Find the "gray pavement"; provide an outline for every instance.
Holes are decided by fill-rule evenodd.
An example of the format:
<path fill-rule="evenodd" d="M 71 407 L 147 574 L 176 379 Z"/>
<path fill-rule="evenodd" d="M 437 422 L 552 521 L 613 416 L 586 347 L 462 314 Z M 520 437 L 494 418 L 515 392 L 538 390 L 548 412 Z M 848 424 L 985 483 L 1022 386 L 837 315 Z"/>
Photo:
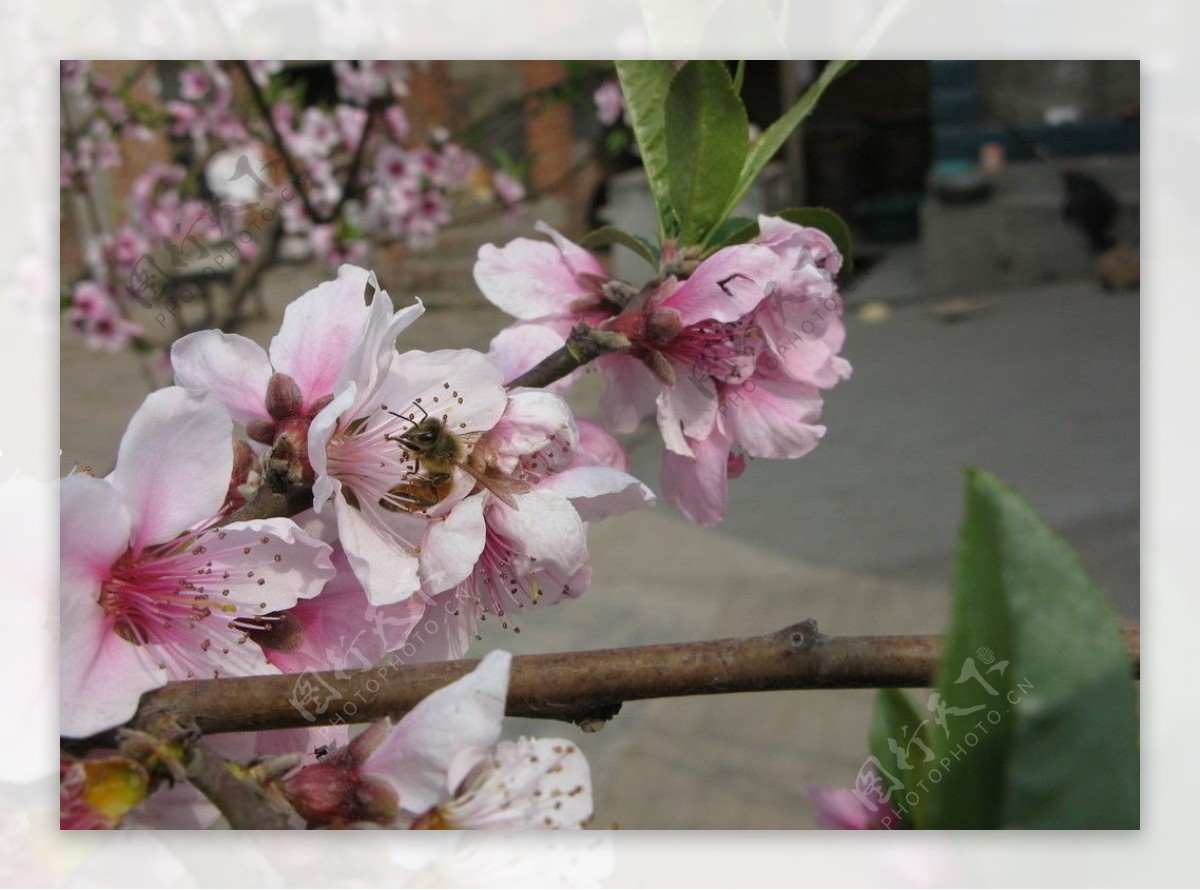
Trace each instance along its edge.
<path fill-rule="evenodd" d="M 579 601 L 524 615 L 520 635 L 490 625 L 473 655 L 499 645 L 518 653 L 606 647 L 765 633 L 812 616 L 828 634 L 940 632 L 946 620 L 948 574 L 962 502 L 961 466 L 974 466 L 996 473 L 1020 489 L 1077 548 L 1128 619 L 1137 617 L 1139 565 L 1139 302 L 1136 295 L 1106 296 L 1089 282 L 982 295 L 992 303 L 988 313 L 950 326 L 935 322 L 920 303 L 899 304 L 888 321 L 871 325 L 851 316 L 845 353 L 856 367 L 853 379 L 827 395 L 824 420 L 830 431 L 815 452 L 797 462 L 754 461 L 733 487 L 728 520 L 714 531 L 695 528 L 668 507 L 599 523 L 591 531 L 595 584 Z M 569 725 L 513 720 L 509 733 L 565 735 L 578 741 L 592 764 L 597 799 L 596 826 L 634 828 L 803 828 L 813 824 L 802 790 L 806 783 L 850 784 L 865 755 L 871 692 L 801 692 L 730 695 L 631 703 L 599 733 L 586 735 Z M 131 356 L 93 355 L 66 338 L 62 348 L 62 440 L 64 469 L 80 461 L 108 470 L 123 428 L 145 392 Z M 430 313 L 405 336 L 403 345 L 423 348 L 482 347 L 503 322 L 499 312 L 477 305 Z M 657 488 L 659 445 L 648 423 L 629 442 L 635 473 Z M 267 300 L 274 310 L 304 290 L 306 272 L 285 269 L 271 278 Z M 595 403 L 596 380 L 589 380 L 574 400 L 585 409 Z M 248 332 L 264 341 L 278 324 L 268 320 Z"/>

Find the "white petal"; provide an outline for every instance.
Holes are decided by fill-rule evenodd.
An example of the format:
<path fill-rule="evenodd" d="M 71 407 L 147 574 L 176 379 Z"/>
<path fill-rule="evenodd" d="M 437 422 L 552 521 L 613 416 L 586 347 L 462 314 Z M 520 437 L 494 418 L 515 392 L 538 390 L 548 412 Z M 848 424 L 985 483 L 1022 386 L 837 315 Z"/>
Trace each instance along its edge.
<path fill-rule="evenodd" d="M 257 343 L 243 336 L 212 330 L 193 333 L 175 341 L 171 348 L 171 361 L 176 384 L 192 391 L 213 393 L 221 402 L 234 420 L 241 424 L 253 418 L 268 419 L 265 403 L 267 386 L 272 370 L 267 354 Z"/>
<path fill-rule="evenodd" d="M 428 353 L 414 350 L 401 354 L 393 363 L 388 381 L 380 391 L 380 397 L 385 399 L 391 410 L 421 418 L 417 405 L 430 416 L 444 418 L 452 432 L 465 433 L 490 430 L 501 417 L 507 404 L 507 394 L 503 386 L 503 372 L 483 354 L 470 350 L 442 350 Z"/>
<path fill-rule="evenodd" d="M 443 521 L 431 523 L 423 544 L 420 559 L 423 590 L 433 593 L 445 591 L 458 584 L 469 576 L 485 545 L 486 527 L 483 512 L 484 496 L 471 496 L 460 502 Z"/>
<path fill-rule="evenodd" d="M 585 521 L 593 521 L 626 513 L 634 509 L 653 506 L 656 502 L 655 496 L 649 488 L 629 474 L 608 467 L 591 466 L 571 468 L 547 477 L 538 485 L 538 489 L 554 492 L 570 501 Z"/>
<path fill-rule="evenodd" d="M 135 551 L 147 544 L 166 542 L 195 524 L 213 517 L 225 500 L 233 464 L 232 424 L 228 414 L 214 396 L 192 394 L 180 387 L 169 387 L 151 394 L 134 415 L 122 439 L 112 480 L 128 508 L 134 525 L 133 544 Z"/>
<path fill-rule="evenodd" d="M 206 591 L 211 595 L 217 592 L 230 602 L 242 604 L 255 614 L 285 610 L 295 605 L 298 599 L 316 596 L 335 573 L 331 560 L 332 547 L 311 536 L 290 519 L 273 518 L 231 523 L 197 538 L 196 545 L 205 547 L 216 568 L 229 573 L 229 578 L 213 575 L 213 590 Z"/>
<path fill-rule="evenodd" d="M 388 535 L 384 527 L 371 522 L 361 511 L 348 505 L 344 498 L 339 497 L 334 500 L 340 539 L 354 573 L 362 584 L 370 602 L 377 606 L 388 605 L 407 598 L 420 590 L 418 557 L 404 550 L 396 539 Z"/>
<path fill-rule="evenodd" d="M 391 730 L 387 737 L 362 765 L 362 771 L 377 775 L 390 783 L 398 791 L 401 808 L 419 814 L 446 799 L 445 781 L 450 765 L 462 749 L 488 748 L 499 739 L 505 706 L 511 658 L 509 653 L 497 650 L 488 654 L 471 673 L 426 697 Z"/>
<path fill-rule="evenodd" d="M 439 809 L 449 824 L 458 829 L 578 829 L 592 816 L 593 806 L 590 770 L 585 757 L 574 743 L 560 738 L 523 739 L 500 742 L 490 762 L 483 765 L 465 755 L 453 767 L 459 782 L 473 769 L 475 774 L 455 799 Z"/>
<path fill-rule="evenodd" d="M 518 555 L 515 561 L 516 568 L 520 573 L 555 568 L 565 575 L 570 575 L 579 570 L 588 558 L 584 527 L 578 512 L 564 497 L 539 487 L 516 497 L 520 509 L 514 510 L 494 498 L 489 506 L 487 518 L 492 527 L 509 542 Z"/>

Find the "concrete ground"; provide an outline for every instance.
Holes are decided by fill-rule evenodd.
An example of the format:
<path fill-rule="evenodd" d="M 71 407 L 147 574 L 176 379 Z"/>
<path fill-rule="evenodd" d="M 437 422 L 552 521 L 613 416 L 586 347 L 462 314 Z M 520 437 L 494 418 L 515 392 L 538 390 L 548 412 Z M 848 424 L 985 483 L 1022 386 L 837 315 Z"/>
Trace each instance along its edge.
<path fill-rule="evenodd" d="M 520 635 L 490 626 L 473 655 L 498 646 L 519 653 L 621 646 L 759 634 L 811 617 L 829 634 L 926 633 L 945 629 L 949 573 L 962 501 L 962 466 L 995 472 L 1023 492 L 1075 546 L 1127 619 L 1137 622 L 1139 598 L 1139 302 L 1136 295 L 1107 296 L 1089 281 L 986 294 L 988 312 L 953 325 L 936 322 L 921 302 L 898 303 L 887 321 L 871 324 L 849 316 L 846 355 L 856 368 L 852 379 L 826 396 L 827 436 L 815 452 L 796 462 L 755 461 L 733 485 L 728 519 L 715 531 L 695 528 L 667 507 L 594 525 L 591 536 L 595 582 L 581 600 L 522 616 Z M 863 761 L 873 692 L 830 691 L 744 694 L 630 703 L 598 734 L 540 721 L 511 721 L 510 733 L 565 735 L 577 741 L 592 762 L 598 828 L 802 828 L 814 825 L 803 790 L 807 783 L 850 784 Z M 63 338 L 61 440 L 64 470 L 78 462 L 108 471 L 124 426 L 146 392 L 132 357 L 88 354 L 77 341 Z M 427 314 L 401 343 L 418 348 L 483 347 L 504 319 L 488 306 L 468 304 Z M 656 489 L 659 444 L 649 425 L 628 441 L 635 472 Z M 303 271 L 282 270 L 270 280 L 266 295 L 273 312 L 306 287 Z M 854 293 L 854 303 L 888 296 L 905 271 L 882 267 Z M 265 341 L 278 324 L 272 319 L 247 331 Z M 590 380 L 577 399 L 585 407 L 595 401 Z"/>

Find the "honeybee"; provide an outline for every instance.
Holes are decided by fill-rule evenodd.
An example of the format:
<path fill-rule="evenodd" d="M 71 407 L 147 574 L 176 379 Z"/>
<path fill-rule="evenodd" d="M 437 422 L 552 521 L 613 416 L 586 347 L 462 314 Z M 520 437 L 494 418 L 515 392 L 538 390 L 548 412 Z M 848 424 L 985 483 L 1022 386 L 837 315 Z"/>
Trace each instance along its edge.
<path fill-rule="evenodd" d="M 413 405 L 425 416 L 417 422 L 412 416 L 397 413 L 384 408 L 392 415 L 411 422 L 412 426 L 401 434 L 385 436 L 387 440 L 396 442 L 413 461 L 413 469 L 404 480 L 389 490 L 387 495 L 379 501 L 380 506 L 394 512 L 420 512 L 433 507 L 450 494 L 454 485 L 453 469 L 458 468 L 473 478 L 479 486 L 490 491 L 511 508 L 519 509 L 513 495 L 527 492 L 531 486 L 523 481 L 496 475 L 492 472 L 485 457 L 473 445 L 479 434 L 460 435 L 451 431 L 442 419 L 430 415 L 418 404 Z"/>

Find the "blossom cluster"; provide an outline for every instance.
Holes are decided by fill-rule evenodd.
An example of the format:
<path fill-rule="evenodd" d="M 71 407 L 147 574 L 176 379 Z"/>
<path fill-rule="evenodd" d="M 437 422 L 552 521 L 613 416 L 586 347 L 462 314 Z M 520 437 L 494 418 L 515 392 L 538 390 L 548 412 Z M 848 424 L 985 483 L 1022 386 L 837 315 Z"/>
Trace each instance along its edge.
<path fill-rule="evenodd" d="M 639 287 L 611 279 L 598 257 L 541 223 L 548 242 L 519 237 L 504 247 L 482 246 L 475 269 L 475 282 L 489 300 L 518 320 L 492 340 L 490 356 L 513 375 L 564 345 L 577 324 L 621 337 L 625 348 L 600 357 L 593 365 L 607 385 L 600 404 L 609 430 L 631 433 L 643 418 L 653 412 L 664 444 L 660 480 L 664 495 L 691 520 L 707 526 L 721 521 L 728 506 L 728 481 L 743 473 L 747 458 L 797 458 L 813 450 L 826 431 L 819 421 L 823 391 L 850 376 L 850 364 L 839 354 L 845 337 L 841 301 L 835 282 L 842 257 L 827 233 L 766 215 L 758 217 L 758 234 L 747 243 L 725 247 L 698 261 L 664 256 L 668 273 Z M 557 392 L 564 393 L 581 371 L 559 382 Z"/>
<path fill-rule="evenodd" d="M 336 277 L 294 300 L 268 350 L 239 335 L 206 330 L 177 340 L 170 352 L 176 385 L 152 393 L 135 414 L 122 440 L 115 468 L 106 479 L 75 473 L 61 482 L 61 730 L 66 737 L 85 738 L 131 719 L 142 694 L 172 680 L 370 667 L 382 660 L 415 662 L 462 657 L 485 614 L 510 622 L 518 612 L 580 596 L 590 582 L 586 524 L 654 503 L 652 492 L 628 473 L 620 444 L 596 425 L 578 420 L 561 396 L 537 389 L 505 389 L 503 371 L 485 355 L 469 350 L 397 351 L 397 337 L 425 311 L 419 300 L 398 310 L 368 270 L 344 264 Z M 416 820 L 451 823 L 485 819 L 489 794 L 511 793 L 513 770 L 535 791 L 546 783 L 530 763 L 554 763 L 541 742 L 522 742 L 482 759 L 477 746 L 453 765 L 445 808 L 402 790 L 399 803 Z M 312 492 L 312 508 L 291 517 L 239 518 L 249 499 L 267 490 Z M 353 743 L 338 763 L 356 776 L 394 748 L 374 737 Z M 574 747 L 561 758 L 575 763 Z"/>

